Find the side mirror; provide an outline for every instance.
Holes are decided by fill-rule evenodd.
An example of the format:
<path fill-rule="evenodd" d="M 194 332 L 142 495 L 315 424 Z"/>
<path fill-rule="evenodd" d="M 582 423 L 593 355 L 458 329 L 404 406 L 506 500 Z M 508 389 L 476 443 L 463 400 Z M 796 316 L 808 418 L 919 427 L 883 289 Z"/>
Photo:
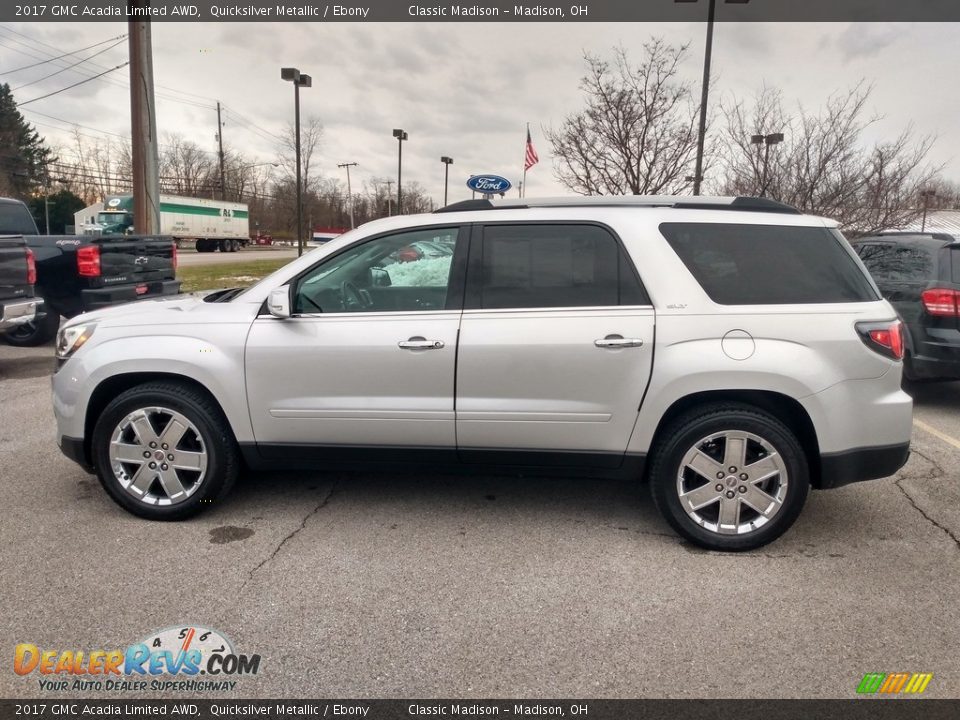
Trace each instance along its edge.
<path fill-rule="evenodd" d="M 267 300 L 267 308 L 270 314 L 278 318 L 288 318 L 291 316 L 290 297 L 290 289 L 288 285 L 272 290 Z"/>

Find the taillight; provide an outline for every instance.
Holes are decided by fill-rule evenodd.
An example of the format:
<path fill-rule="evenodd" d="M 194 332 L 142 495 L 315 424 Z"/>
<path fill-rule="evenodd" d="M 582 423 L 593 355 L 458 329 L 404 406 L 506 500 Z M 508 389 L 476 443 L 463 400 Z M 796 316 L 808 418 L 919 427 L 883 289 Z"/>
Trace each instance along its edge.
<path fill-rule="evenodd" d="M 174 271 L 176 271 L 178 267 L 178 249 L 175 241 L 172 245 L 172 263 Z"/>
<path fill-rule="evenodd" d="M 26 249 L 27 269 L 27 283 L 31 285 L 36 284 L 37 278 L 35 255 L 31 249 Z"/>
<path fill-rule="evenodd" d="M 78 274 L 83 277 L 99 277 L 101 273 L 100 250 L 98 245 L 87 245 L 78 248 L 76 254 Z"/>
<path fill-rule="evenodd" d="M 928 314 L 936 316 L 956 317 L 960 316 L 960 294 L 957 290 L 941 288 L 933 288 L 923 291 L 921 297 L 924 308 Z"/>
<path fill-rule="evenodd" d="M 856 329 L 863 342 L 874 351 L 896 360 L 902 360 L 904 352 L 903 324 L 898 320 L 890 322 L 861 322 L 856 324 Z"/>

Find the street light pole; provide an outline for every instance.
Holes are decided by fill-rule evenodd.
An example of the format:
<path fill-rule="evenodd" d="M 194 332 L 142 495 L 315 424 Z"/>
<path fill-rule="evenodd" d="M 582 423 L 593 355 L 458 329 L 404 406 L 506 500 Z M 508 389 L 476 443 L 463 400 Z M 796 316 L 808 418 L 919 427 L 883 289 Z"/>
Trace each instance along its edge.
<path fill-rule="evenodd" d="M 350 168 L 359 165 L 355 162 L 344 163 L 338 164 L 338 168 L 346 168 L 348 189 L 350 225 L 351 229 L 355 228 L 354 215 L 354 204 L 351 185 L 350 174 Z"/>
<path fill-rule="evenodd" d="M 707 27 L 701 94 L 695 173 L 693 177 L 693 195 L 700 195 L 703 176 L 703 163 L 709 92 L 710 74 L 712 55 L 713 34 L 716 4 L 716 0 L 709 0 Z M 750 0 L 723 0 L 728 4 L 746 4 Z M 695 2 L 699 0 L 674 0 L 675 3 L 683 3 Z"/>
<path fill-rule="evenodd" d="M 408 139 L 408 133 L 401 129 L 393 129 L 393 137 L 398 138 L 398 178 L 397 182 L 398 186 L 397 195 L 397 215 L 402 214 L 402 142 Z"/>
<path fill-rule="evenodd" d="M 761 180 L 760 197 L 765 197 L 768 184 L 768 170 L 770 146 L 778 144 L 784 140 L 784 134 L 782 133 L 760 134 L 751 135 L 751 143 L 758 146 L 762 144 L 764 145 L 763 161 L 761 173 Z"/>
<path fill-rule="evenodd" d="M 297 237 L 298 257 L 303 254 L 303 239 L 302 216 L 303 206 L 301 164 L 301 144 L 299 87 L 312 87 L 312 78 L 308 75 L 302 74 L 297 68 L 281 68 L 281 79 L 293 82 L 295 93 L 295 145 L 296 167 L 296 193 Z"/>
<path fill-rule="evenodd" d="M 441 156 L 441 161 L 445 166 L 444 193 L 444 206 L 446 206 L 448 201 L 448 189 L 449 167 L 453 162 L 453 158 L 446 156 Z"/>

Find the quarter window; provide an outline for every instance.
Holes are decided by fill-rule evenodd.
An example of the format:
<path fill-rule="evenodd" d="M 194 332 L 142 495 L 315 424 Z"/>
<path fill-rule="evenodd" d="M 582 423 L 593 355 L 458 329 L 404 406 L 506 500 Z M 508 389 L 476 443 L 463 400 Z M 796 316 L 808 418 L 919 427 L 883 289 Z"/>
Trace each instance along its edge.
<path fill-rule="evenodd" d="M 659 226 L 662 233 L 687 268 L 714 302 L 725 305 L 794 304 L 867 302 L 879 299 L 868 279 L 845 246 L 847 242 L 840 233 L 826 228 L 722 223 L 664 223 Z"/>
<path fill-rule="evenodd" d="M 481 307 L 487 309 L 611 306 L 623 304 L 645 304 L 649 303 L 632 267 L 612 235 L 600 227 L 589 225 L 526 225 L 491 225 L 484 228 L 482 255 Z"/>

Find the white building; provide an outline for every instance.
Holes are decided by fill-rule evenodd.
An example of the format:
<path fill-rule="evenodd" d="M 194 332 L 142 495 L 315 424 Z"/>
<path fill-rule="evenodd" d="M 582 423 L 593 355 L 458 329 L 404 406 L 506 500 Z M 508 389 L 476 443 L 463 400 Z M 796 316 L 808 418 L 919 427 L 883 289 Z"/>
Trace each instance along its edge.
<path fill-rule="evenodd" d="M 96 223 L 98 214 L 104 209 L 104 204 L 102 201 L 78 211 L 74 215 L 74 219 L 75 233 L 82 234 L 84 225 Z"/>
<path fill-rule="evenodd" d="M 898 231 L 920 232 L 923 226 L 925 232 L 936 233 L 947 233 L 960 239 L 960 210 L 929 210 L 926 215 L 926 221 L 924 225 L 922 216 L 918 217 L 915 221 L 897 229 Z"/>

